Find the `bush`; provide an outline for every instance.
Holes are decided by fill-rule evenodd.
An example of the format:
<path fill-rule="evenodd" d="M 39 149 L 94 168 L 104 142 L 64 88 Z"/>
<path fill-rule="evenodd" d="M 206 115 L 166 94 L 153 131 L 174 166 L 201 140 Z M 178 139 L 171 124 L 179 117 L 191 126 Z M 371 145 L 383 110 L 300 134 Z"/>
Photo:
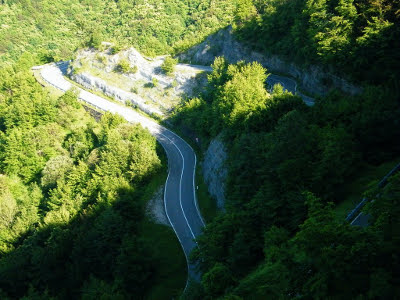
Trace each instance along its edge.
<path fill-rule="evenodd" d="M 130 73 L 134 74 L 138 71 L 138 67 L 136 65 L 130 68 Z"/>
<path fill-rule="evenodd" d="M 158 82 L 157 78 L 153 77 L 152 80 L 153 87 L 157 87 L 158 86 Z"/>
<path fill-rule="evenodd" d="M 167 57 L 164 61 L 161 67 L 162 71 L 166 74 L 169 75 L 173 73 L 175 68 L 176 63 L 177 65 L 177 60 L 172 58 L 173 57 Z"/>
<path fill-rule="evenodd" d="M 130 70 L 131 69 L 129 61 L 125 59 L 121 59 L 115 69 L 116 69 L 117 72 L 128 73 Z"/>
<path fill-rule="evenodd" d="M 111 54 L 113 55 L 121 51 L 121 49 L 122 49 L 120 45 L 116 44 L 111 48 Z"/>
<path fill-rule="evenodd" d="M 130 62 L 126 59 L 122 59 L 118 62 L 120 63 L 115 67 L 115 69 L 117 72 L 128 73 L 133 73 L 133 74 L 137 72 L 138 71 L 138 67 L 136 66 L 131 67 L 130 64 Z"/>
<path fill-rule="evenodd" d="M 100 32 L 96 30 L 97 31 L 92 32 L 90 39 L 88 43 L 88 46 L 96 49 L 100 49 L 99 48 L 101 45 L 102 40 L 102 36 Z"/>
<path fill-rule="evenodd" d="M 96 53 L 96 60 L 101 63 L 104 64 L 106 63 L 106 58 L 105 56 L 100 54 L 99 52 L 97 55 Z"/>

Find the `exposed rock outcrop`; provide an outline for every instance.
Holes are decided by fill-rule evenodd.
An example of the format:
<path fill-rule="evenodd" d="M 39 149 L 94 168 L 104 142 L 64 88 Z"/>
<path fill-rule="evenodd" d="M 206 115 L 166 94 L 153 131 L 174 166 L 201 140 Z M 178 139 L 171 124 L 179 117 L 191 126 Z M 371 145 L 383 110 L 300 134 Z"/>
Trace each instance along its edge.
<path fill-rule="evenodd" d="M 217 201 L 217 207 L 220 209 L 224 209 L 225 201 L 225 185 L 228 172 L 225 164 L 227 156 L 227 152 L 220 136 L 212 140 L 205 154 L 203 163 L 202 167 L 204 180 L 208 187 L 208 191 Z"/>
<path fill-rule="evenodd" d="M 168 226 L 171 226 L 168 220 L 167 216 L 165 212 L 163 196 L 164 188 L 164 186 L 161 186 L 154 195 L 152 199 L 147 203 L 146 210 L 146 215 L 152 220 L 156 223 Z"/>
<path fill-rule="evenodd" d="M 207 84 L 206 76 L 200 74 L 206 71 L 211 71 L 211 67 L 197 66 L 191 66 L 183 64 L 176 64 L 174 74 L 166 75 L 161 71 L 161 67 L 166 57 L 164 56 L 153 58 L 149 58 L 142 56 L 135 48 L 131 48 L 112 55 L 110 50 L 99 51 L 91 49 L 85 49 L 78 52 L 76 58 L 71 65 L 70 75 L 72 79 L 86 88 L 99 91 L 123 103 L 130 102 L 146 113 L 152 114 L 155 113 L 161 116 L 166 114 L 181 102 L 181 97 L 185 95 L 189 97 L 196 96 L 198 89 Z M 121 62 L 130 69 L 123 73 L 121 67 Z"/>
<path fill-rule="evenodd" d="M 101 92 L 108 96 L 125 103 L 128 101 L 132 102 L 135 105 L 141 110 L 149 114 L 153 114 L 164 115 L 161 111 L 146 104 L 144 99 L 132 93 L 127 92 L 119 88 L 112 86 L 108 85 L 103 79 L 97 78 L 86 73 L 80 73 L 72 76 L 72 79 L 79 84 L 88 89 L 96 90 Z"/>

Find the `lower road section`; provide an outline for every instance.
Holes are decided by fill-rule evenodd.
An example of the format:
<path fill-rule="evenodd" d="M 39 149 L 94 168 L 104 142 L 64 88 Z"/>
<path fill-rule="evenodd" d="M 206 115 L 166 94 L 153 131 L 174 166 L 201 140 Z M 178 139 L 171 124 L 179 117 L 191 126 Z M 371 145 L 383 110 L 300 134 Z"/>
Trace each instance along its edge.
<path fill-rule="evenodd" d="M 172 226 L 181 244 L 187 259 L 189 276 L 195 279 L 199 278 L 194 266 L 188 262 L 188 257 L 190 253 L 196 245 L 196 237 L 201 234 L 204 223 L 197 205 L 195 190 L 195 181 L 196 155 L 192 148 L 181 138 L 173 132 L 169 130 L 150 119 L 128 108 L 110 101 L 86 91 L 79 89 L 79 98 L 83 101 L 101 110 L 119 114 L 129 122 L 141 124 L 145 128 L 147 128 L 163 147 L 165 149 L 168 159 L 168 177 L 165 186 L 164 197 L 165 209 L 168 219 Z M 73 85 L 62 76 L 68 66 L 68 62 L 63 63 L 53 64 L 39 67 L 41 76 L 46 82 L 60 90 L 65 91 L 71 89 Z"/>

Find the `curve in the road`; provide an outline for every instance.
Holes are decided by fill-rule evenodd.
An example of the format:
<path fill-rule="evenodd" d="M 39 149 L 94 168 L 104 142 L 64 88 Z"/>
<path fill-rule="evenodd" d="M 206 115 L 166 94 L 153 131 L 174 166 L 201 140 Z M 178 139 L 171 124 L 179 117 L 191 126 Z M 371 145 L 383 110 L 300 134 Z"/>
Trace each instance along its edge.
<path fill-rule="evenodd" d="M 204 224 L 197 204 L 195 192 L 195 171 L 197 159 L 194 151 L 190 145 L 175 133 L 150 119 L 130 109 L 78 88 L 80 99 L 96 107 L 101 110 L 119 114 L 129 122 L 135 123 L 139 123 L 151 133 L 165 149 L 168 159 L 168 175 L 165 186 L 164 193 L 164 205 L 168 220 L 177 236 L 186 257 L 188 268 L 188 276 L 199 280 L 199 275 L 196 270 L 195 265 L 191 264 L 188 259 L 190 253 L 196 245 L 196 237 L 201 234 Z M 65 63 L 53 64 L 39 67 L 41 77 L 49 84 L 64 92 L 70 89 L 73 85 L 64 78 L 63 74 L 68 66 L 67 62 Z"/>

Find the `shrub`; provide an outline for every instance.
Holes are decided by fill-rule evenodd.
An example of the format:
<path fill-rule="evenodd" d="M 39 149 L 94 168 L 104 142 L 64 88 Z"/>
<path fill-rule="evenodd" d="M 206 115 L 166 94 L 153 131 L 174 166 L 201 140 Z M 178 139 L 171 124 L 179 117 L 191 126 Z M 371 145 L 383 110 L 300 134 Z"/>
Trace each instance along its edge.
<path fill-rule="evenodd" d="M 138 88 L 136 87 L 132 87 L 130 90 L 132 93 L 137 94 L 138 92 Z"/>
<path fill-rule="evenodd" d="M 121 59 L 116 67 L 116 70 L 119 72 L 128 73 L 130 70 L 131 69 L 129 61 L 125 59 Z"/>
<path fill-rule="evenodd" d="M 96 56 L 96 60 L 101 63 L 104 64 L 105 64 L 106 60 L 106 57 L 105 56 L 100 54 L 101 53 L 97 53 Z"/>
<path fill-rule="evenodd" d="M 131 67 L 130 64 L 130 62 L 126 59 L 121 59 L 118 64 L 115 68 L 115 69 L 117 72 L 128 73 L 135 73 L 138 71 L 138 67 L 136 66 Z"/>
<path fill-rule="evenodd" d="M 153 77 L 152 80 L 153 87 L 157 87 L 158 86 L 158 82 L 157 78 Z"/>
<path fill-rule="evenodd" d="M 121 49 L 122 49 L 120 45 L 116 44 L 115 43 L 111 49 L 111 54 L 113 55 L 121 51 Z"/>
<path fill-rule="evenodd" d="M 130 69 L 130 73 L 131 73 L 135 74 L 138 70 L 138 68 L 136 65 L 134 66 Z"/>
<path fill-rule="evenodd" d="M 100 32 L 97 30 L 93 32 L 92 33 L 89 42 L 88 41 L 88 46 L 96 49 L 100 49 L 99 48 L 101 45 L 102 40 L 102 36 Z"/>
<path fill-rule="evenodd" d="M 169 75 L 173 73 L 175 68 L 176 63 L 177 65 L 177 60 L 172 58 L 173 57 L 166 57 L 161 67 L 162 71 L 166 74 Z"/>

